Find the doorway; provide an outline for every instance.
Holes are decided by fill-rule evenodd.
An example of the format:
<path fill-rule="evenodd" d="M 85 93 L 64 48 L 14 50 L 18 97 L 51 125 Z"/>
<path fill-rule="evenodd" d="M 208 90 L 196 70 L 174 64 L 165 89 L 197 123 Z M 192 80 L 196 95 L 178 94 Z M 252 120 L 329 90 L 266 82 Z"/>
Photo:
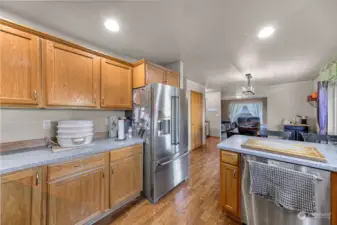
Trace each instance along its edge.
<path fill-rule="evenodd" d="M 190 100 L 191 105 L 190 110 L 191 108 L 191 148 L 192 150 L 202 146 L 202 140 L 203 134 L 202 136 L 203 127 L 202 129 L 203 123 L 202 119 L 203 111 L 203 94 L 198 92 L 192 91 L 191 92 L 191 102 Z"/>

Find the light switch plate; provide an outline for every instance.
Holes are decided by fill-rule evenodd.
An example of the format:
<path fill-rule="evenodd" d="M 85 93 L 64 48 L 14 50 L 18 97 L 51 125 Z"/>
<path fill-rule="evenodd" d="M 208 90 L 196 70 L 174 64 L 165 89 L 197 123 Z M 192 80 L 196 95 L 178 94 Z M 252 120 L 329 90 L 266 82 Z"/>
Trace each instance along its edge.
<path fill-rule="evenodd" d="M 49 130 L 51 127 L 51 120 L 43 120 L 43 129 L 45 130 Z"/>

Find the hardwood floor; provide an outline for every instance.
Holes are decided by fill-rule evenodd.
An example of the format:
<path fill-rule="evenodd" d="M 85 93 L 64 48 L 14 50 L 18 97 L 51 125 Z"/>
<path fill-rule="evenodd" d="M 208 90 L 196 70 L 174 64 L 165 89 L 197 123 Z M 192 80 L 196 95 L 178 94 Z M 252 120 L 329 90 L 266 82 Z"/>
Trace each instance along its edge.
<path fill-rule="evenodd" d="M 155 205 L 150 204 L 148 201 L 142 198 L 113 217 L 113 222 L 109 225 L 186 225 L 200 225 L 205 224 L 209 225 L 218 224 L 225 224 L 225 214 L 223 213 L 219 203 L 219 152 L 216 148 L 216 144 L 220 142 L 218 138 L 208 138 L 205 146 L 192 151 L 190 158 L 190 177 L 188 181 L 183 183 L 163 198 Z"/>

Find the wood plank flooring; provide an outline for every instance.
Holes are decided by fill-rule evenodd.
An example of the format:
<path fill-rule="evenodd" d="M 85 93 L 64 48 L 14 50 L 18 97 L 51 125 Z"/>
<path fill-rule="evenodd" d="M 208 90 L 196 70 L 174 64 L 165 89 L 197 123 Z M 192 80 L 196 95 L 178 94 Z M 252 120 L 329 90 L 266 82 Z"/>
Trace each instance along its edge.
<path fill-rule="evenodd" d="M 190 157 L 190 176 L 188 181 L 183 183 L 163 198 L 155 205 L 150 204 L 146 199 L 141 198 L 118 214 L 113 216 L 113 222 L 109 225 L 204 225 L 225 224 L 225 214 L 223 213 L 219 203 L 219 152 L 216 148 L 216 144 L 220 142 L 218 138 L 208 138 L 205 146 L 192 151 Z"/>

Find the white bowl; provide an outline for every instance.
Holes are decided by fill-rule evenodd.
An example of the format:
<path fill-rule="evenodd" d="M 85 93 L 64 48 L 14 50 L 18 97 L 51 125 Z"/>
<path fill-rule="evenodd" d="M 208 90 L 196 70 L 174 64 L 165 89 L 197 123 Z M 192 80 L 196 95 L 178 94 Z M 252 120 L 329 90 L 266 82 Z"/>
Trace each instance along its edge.
<path fill-rule="evenodd" d="M 92 132 L 82 132 L 84 133 L 68 134 L 70 133 L 64 134 L 65 133 L 60 134 L 60 133 L 55 137 L 59 138 L 57 137 L 64 138 L 74 138 L 88 136 L 92 136 L 95 134 Z"/>
<path fill-rule="evenodd" d="M 94 127 L 93 123 L 92 125 L 58 125 L 57 127 L 58 129 L 62 128 L 71 129 L 85 129 L 92 128 Z"/>
<path fill-rule="evenodd" d="M 65 120 L 63 121 L 58 121 L 58 125 L 76 125 L 74 126 L 81 125 L 93 125 L 93 121 L 91 120 Z"/>
<path fill-rule="evenodd" d="M 90 133 L 94 132 L 94 129 L 92 128 L 86 127 L 84 128 L 58 128 L 57 131 L 58 134 L 72 134 L 81 133 L 90 132 Z"/>
<path fill-rule="evenodd" d="M 93 141 L 93 132 L 92 135 L 82 136 L 71 137 L 67 136 L 57 136 L 57 140 L 58 144 L 62 147 L 72 147 L 81 146 L 89 144 Z"/>

